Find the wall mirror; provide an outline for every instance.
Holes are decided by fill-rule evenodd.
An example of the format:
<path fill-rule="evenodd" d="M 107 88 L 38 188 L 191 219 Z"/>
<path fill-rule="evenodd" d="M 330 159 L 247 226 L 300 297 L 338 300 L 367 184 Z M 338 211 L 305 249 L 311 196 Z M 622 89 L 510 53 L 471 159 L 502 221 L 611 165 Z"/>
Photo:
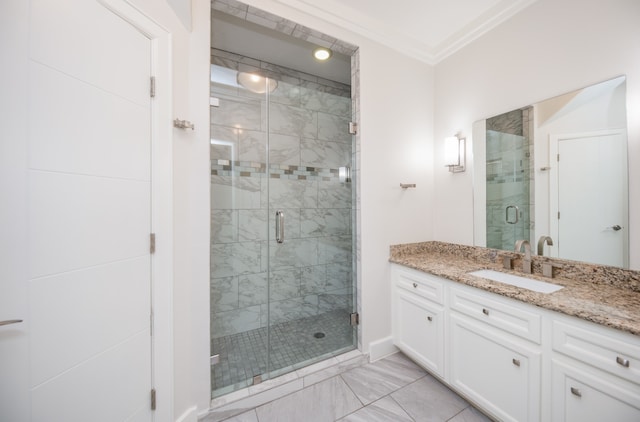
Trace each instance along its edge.
<path fill-rule="evenodd" d="M 532 252 L 559 258 L 629 268 L 628 189 L 626 115 L 626 78 L 622 76 L 474 123 L 473 129 L 474 191 L 474 245 L 513 251 L 516 239 L 526 239 L 531 243 Z"/>

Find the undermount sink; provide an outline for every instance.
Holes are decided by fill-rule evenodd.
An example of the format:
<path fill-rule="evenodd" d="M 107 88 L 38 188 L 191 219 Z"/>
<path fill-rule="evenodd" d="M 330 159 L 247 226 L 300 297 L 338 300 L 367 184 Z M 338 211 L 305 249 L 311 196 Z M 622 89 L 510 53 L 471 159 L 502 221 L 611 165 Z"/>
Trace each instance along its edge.
<path fill-rule="evenodd" d="M 480 270 L 476 271 L 470 272 L 468 274 L 498 282 L 503 283 L 522 288 L 541 293 L 553 293 L 563 288 L 563 286 L 514 275 L 492 270 Z"/>

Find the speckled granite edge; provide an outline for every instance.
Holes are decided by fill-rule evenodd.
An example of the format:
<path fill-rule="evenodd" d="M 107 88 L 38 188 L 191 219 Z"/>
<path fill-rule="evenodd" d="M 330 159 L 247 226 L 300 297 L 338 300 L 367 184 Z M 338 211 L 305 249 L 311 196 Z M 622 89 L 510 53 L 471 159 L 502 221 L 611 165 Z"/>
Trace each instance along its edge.
<path fill-rule="evenodd" d="M 640 271 L 631 270 L 576 261 L 532 255 L 533 274 L 542 275 L 542 262 L 551 262 L 554 266 L 554 278 L 568 279 L 611 286 L 640 292 Z M 424 253 L 436 253 L 450 255 L 472 260 L 482 265 L 497 265 L 495 269 L 502 269 L 502 257 L 511 257 L 514 263 L 513 268 L 520 268 L 522 264 L 523 253 L 473 246 L 462 245 L 435 241 L 397 245 L 390 246 L 391 258 Z"/>
<path fill-rule="evenodd" d="M 544 294 L 469 275 L 468 272 L 480 269 L 493 269 L 523 275 L 519 270 L 506 271 L 502 265 L 502 258 L 506 256 L 514 258 L 514 268 L 520 268 L 523 254 L 514 252 L 434 241 L 413 244 L 393 245 L 390 249 L 390 262 L 395 263 L 446 278 L 458 282 L 538 306 L 627 332 L 640 336 L 640 272 L 636 271 L 544 257 L 533 257 L 533 278 L 564 286 L 562 290 L 549 294 Z M 541 264 L 547 260 L 563 267 L 555 270 L 553 279 L 542 277 Z"/>

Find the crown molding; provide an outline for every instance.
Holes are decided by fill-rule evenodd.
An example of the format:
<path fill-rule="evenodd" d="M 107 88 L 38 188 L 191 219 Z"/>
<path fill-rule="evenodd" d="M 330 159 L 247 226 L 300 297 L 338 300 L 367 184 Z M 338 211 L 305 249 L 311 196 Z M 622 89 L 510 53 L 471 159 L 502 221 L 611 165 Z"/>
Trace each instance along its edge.
<path fill-rule="evenodd" d="M 421 40 L 408 36 L 394 27 L 382 21 L 364 16 L 355 17 L 353 9 L 333 0 L 323 0 L 321 8 L 312 0 L 274 0 L 275 2 L 289 7 L 330 24 L 336 25 L 344 29 L 379 43 L 423 62 L 430 65 L 434 65 L 448 57 L 537 1 L 538 0 L 503 0 L 436 46 L 429 45 Z"/>

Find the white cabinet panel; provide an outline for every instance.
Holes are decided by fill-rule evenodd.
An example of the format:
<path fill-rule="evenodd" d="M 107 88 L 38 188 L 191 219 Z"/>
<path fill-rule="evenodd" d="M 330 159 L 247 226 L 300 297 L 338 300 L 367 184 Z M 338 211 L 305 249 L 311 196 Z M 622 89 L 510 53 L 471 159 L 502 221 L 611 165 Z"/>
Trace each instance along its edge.
<path fill-rule="evenodd" d="M 143 182 L 46 172 L 32 171 L 30 175 L 30 196 L 29 201 L 30 215 L 29 245 L 31 258 L 30 273 L 32 278 L 149 254 L 150 213 L 150 182 Z"/>
<path fill-rule="evenodd" d="M 600 422 L 604 421 L 619 422 L 635 422 L 640 421 L 640 386 L 623 382 L 594 369 L 578 368 L 580 367 L 553 360 L 553 421 L 561 422 Z"/>
<path fill-rule="evenodd" d="M 140 332 L 149 329 L 150 317 L 150 254 L 142 257 L 31 280 L 29 288 L 31 313 L 30 320 L 32 333 L 31 352 L 31 385 L 35 386 L 92 357 L 103 350 L 110 348 Z"/>
<path fill-rule="evenodd" d="M 523 344 L 517 343 L 498 331 L 471 319 L 451 313 L 450 318 L 450 383 L 461 392 L 501 419 L 507 421 L 540 421 L 541 353 Z"/>
<path fill-rule="evenodd" d="M 493 326 L 523 338 L 534 342 L 540 344 L 541 338 L 541 315 L 526 310 L 524 304 L 517 304 L 514 302 L 506 303 L 508 300 L 495 295 L 489 298 L 489 294 L 476 289 L 472 289 L 450 288 L 450 307 L 455 310 Z"/>
<path fill-rule="evenodd" d="M 577 321 L 570 324 L 555 320 L 553 324 L 553 346 L 554 350 L 635 383 L 640 385 L 640 340 L 634 336 L 623 336 L 623 333 L 617 333 L 610 330 L 602 330 L 587 323 L 577 325 Z"/>
<path fill-rule="evenodd" d="M 444 377 L 444 313 L 442 308 L 423 299 L 416 295 L 399 290 L 397 294 L 397 303 L 394 341 L 396 346 L 423 366 L 439 376 Z"/>

